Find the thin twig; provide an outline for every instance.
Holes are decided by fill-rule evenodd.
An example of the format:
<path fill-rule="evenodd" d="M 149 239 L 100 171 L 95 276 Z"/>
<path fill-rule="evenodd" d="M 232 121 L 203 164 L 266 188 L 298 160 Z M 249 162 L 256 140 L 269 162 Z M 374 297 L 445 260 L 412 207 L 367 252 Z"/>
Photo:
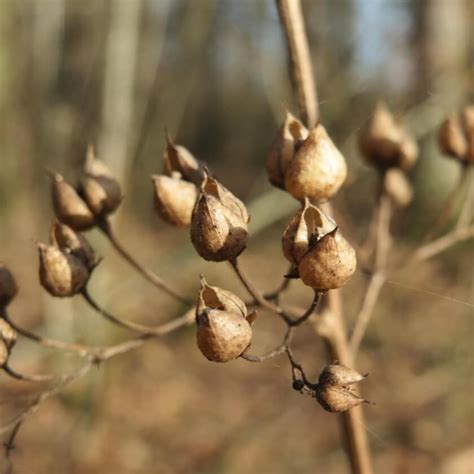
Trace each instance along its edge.
<path fill-rule="evenodd" d="M 29 375 L 18 372 L 12 368 L 9 364 L 5 364 L 2 368 L 3 371 L 11 377 L 15 379 L 20 381 L 31 382 L 45 382 L 52 381 L 58 379 L 58 376 L 52 375 L 41 375 L 35 374 Z"/>

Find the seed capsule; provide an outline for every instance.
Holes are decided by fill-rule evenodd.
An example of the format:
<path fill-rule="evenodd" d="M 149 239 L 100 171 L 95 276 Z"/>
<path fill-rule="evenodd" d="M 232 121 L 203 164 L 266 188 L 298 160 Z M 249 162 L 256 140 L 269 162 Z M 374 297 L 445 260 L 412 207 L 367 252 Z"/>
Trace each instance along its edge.
<path fill-rule="evenodd" d="M 207 260 L 214 261 L 220 261 L 229 260 L 238 256 L 246 247 L 248 232 L 247 226 L 249 217 L 244 204 L 216 180 L 207 175 L 201 187 L 201 191 L 192 215 L 191 228 L 191 239 L 194 246 L 200 256 Z"/>
<path fill-rule="evenodd" d="M 331 364 L 326 366 L 319 376 L 319 381 L 317 382 L 321 385 L 323 384 L 338 385 L 345 386 L 360 382 L 366 378 L 368 374 L 362 375 L 354 370 L 339 364 Z"/>
<path fill-rule="evenodd" d="M 196 185 L 190 182 L 182 180 L 176 176 L 171 177 L 163 175 L 155 175 L 152 177 L 154 185 L 154 198 L 155 208 L 159 216 L 164 220 L 170 224 L 179 227 L 187 226 L 191 224 L 192 213 L 198 196 L 198 189 Z"/>
<path fill-rule="evenodd" d="M 413 199 L 413 189 L 404 172 L 395 168 L 391 168 L 384 175 L 384 188 L 387 193 L 395 204 L 399 207 L 405 207 L 411 203 Z"/>
<path fill-rule="evenodd" d="M 10 352 L 11 348 L 12 349 L 16 342 L 17 338 L 17 333 L 8 322 L 4 319 L 0 317 L 0 340 L 4 342 Z"/>
<path fill-rule="evenodd" d="M 326 200 L 332 197 L 339 189 L 347 177 L 347 167 L 344 158 L 332 141 L 322 125 L 318 125 L 310 131 L 308 136 L 297 150 L 286 171 L 285 180 L 285 187 L 288 192 L 301 201 L 306 197 L 316 200 Z"/>
<path fill-rule="evenodd" d="M 63 177 L 58 173 L 52 172 L 50 175 L 52 179 L 52 197 L 54 210 L 57 218 L 62 222 L 66 224 L 75 230 L 81 231 L 91 229 L 95 224 L 95 217 L 85 202 L 71 185 L 65 181 Z"/>
<path fill-rule="evenodd" d="M 293 158 L 296 150 L 307 137 L 309 132 L 304 125 L 291 114 L 287 111 L 284 123 L 280 128 L 272 144 L 266 160 L 266 169 L 270 182 L 275 186 L 285 190 L 285 175 L 289 164 Z"/>
<path fill-rule="evenodd" d="M 352 246 L 346 241 L 337 228 L 336 228 L 311 246 L 301 259 L 298 265 L 299 274 L 303 283 L 319 292 L 323 292 L 342 287 L 351 278 L 355 271 L 356 267 L 356 255 Z"/>
<path fill-rule="evenodd" d="M 55 246 L 38 243 L 40 262 L 39 274 L 41 284 L 51 295 L 59 297 L 68 297 L 78 293 L 84 288 L 88 280 L 90 273 L 85 265 L 80 259 L 73 255 L 64 252 Z"/>
<path fill-rule="evenodd" d="M 0 340 L 0 368 L 4 367 L 5 365 L 8 360 L 9 355 L 9 351 L 4 341 Z"/>
<path fill-rule="evenodd" d="M 449 116 L 443 123 L 440 128 L 438 138 L 441 151 L 445 154 L 458 159 L 463 160 L 467 152 L 467 141 L 458 119 L 454 116 Z"/>
<path fill-rule="evenodd" d="M 0 264 L 0 308 L 5 308 L 13 300 L 17 293 L 18 289 L 14 278 L 11 272 L 2 264 Z"/>
<path fill-rule="evenodd" d="M 325 385 L 318 385 L 315 391 L 317 401 L 318 401 L 325 410 L 334 413 L 344 412 L 362 403 L 368 403 L 366 400 L 360 397 L 347 388 L 339 385 L 323 384 Z"/>

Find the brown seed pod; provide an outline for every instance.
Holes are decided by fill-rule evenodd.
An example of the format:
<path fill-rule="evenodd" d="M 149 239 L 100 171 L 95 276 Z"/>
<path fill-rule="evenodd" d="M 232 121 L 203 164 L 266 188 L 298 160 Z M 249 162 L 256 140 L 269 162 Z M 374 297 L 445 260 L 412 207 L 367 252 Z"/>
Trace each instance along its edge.
<path fill-rule="evenodd" d="M 474 104 L 472 105 L 467 105 L 462 108 L 460 115 L 461 123 L 466 135 L 470 135 L 474 134 Z"/>
<path fill-rule="evenodd" d="M 395 205 L 402 208 L 407 206 L 413 201 L 413 189 L 404 172 L 396 168 L 393 168 L 386 171 L 384 175 L 384 189 Z"/>
<path fill-rule="evenodd" d="M 368 403 L 367 401 L 351 391 L 351 390 L 343 386 L 337 385 L 325 384 L 323 385 L 318 385 L 315 391 L 317 401 L 318 401 L 325 410 L 334 413 L 344 412 L 362 403 Z"/>
<path fill-rule="evenodd" d="M 204 167 L 204 163 L 196 159 L 188 149 L 180 145 L 175 145 L 167 133 L 166 136 L 166 147 L 164 155 L 164 173 L 169 176 L 173 176 L 175 173 L 179 173 L 179 177 L 184 180 L 193 183 L 197 186 L 201 185 L 205 177 Z"/>
<path fill-rule="evenodd" d="M 94 215 L 89 208 L 85 201 L 81 198 L 72 185 L 66 182 L 59 173 L 51 172 L 50 174 L 52 181 L 52 195 L 53 205 L 56 217 L 62 222 L 66 224 L 75 230 L 87 230 L 95 226 L 96 220 Z"/>
<path fill-rule="evenodd" d="M 0 263 L 0 308 L 5 308 L 13 300 L 17 293 L 18 289 L 14 278 L 12 274 L 7 267 Z"/>
<path fill-rule="evenodd" d="M 5 366 L 6 362 L 8 361 L 9 353 L 8 347 L 6 345 L 4 341 L 0 340 L 0 368 Z"/>
<path fill-rule="evenodd" d="M 282 239 L 282 248 L 284 256 L 293 264 L 297 265 L 311 244 L 315 242 L 328 233 L 332 231 L 337 227 L 333 220 L 317 207 L 311 204 L 308 199 L 305 199 L 304 207 L 293 218 L 285 230 Z"/>
<path fill-rule="evenodd" d="M 468 148 L 468 144 L 461 125 L 456 116 L 452 115 L 443 122 L 439 130 L 438 138 L 441 151 L 445 154 L 460 160 L 464 160 Z"/>
<path fill-rule="evenodd" d="M 95 253 L 95 251 L 84 236 L 76 232 L 70 227 L 57 221 L 52 224 L 50 231 L 50 244 L 57 246 L 62 252 L 70 253 L 81 260 L 91 272 L 96 267 L 100 260 Z"/>
<path fill-rule="evenodd" d="M 40 262 L 39 274 L 41 284 L 51 295 L 59 297 L 68 297 L 78 293 L 84 288 L 87 283 L 90 273 L 85 264 L 78 258 L 71 254 L 65 253 L 55 246 L 38 243 Z"/>
<path fill-rule="evenodd" d="M 0 340 L 4 342 L 7 347 L 9 351 L 13 348 L 16 342 L 17 338 L 17 333 L 8 322 L 4 319 L 0 317 Z"/>
<path fill-rule="evenodd" d="M 285 178 L 285 187 L 288 192 L 301 201 L 306 197 L 316 200 L 326 200 L 332 197 L 339 189 L 345 181 L 347 174 L 347 167 L 344 158 L 330 138 L 322 125 L 318 125 L 310 131 L 308 136 L 297 150 L 286 171 Z"/>
<path fill-rule="evenodd" d="M 154 185 L 154 198 L 155 208 L 158 214 L 163 220 L 172 225 L 179 227 L 190 226 L 192 214 L 198 195 L 198 189 L 196 185 L 190 182 L 185 181 L 177 177 L 171 177 L 163 175 L 155 175 L 152 177 Z"/>
<path fill-rule="evenodd" d="M 345 240 L 338 228 L 329 233 L 313 244 L 301 259 L 298 266 L 299 274 L 303 283 L 319 292 L 323 292 L 342 287 L 351 278 L 355 271 L 356 267 L 356 255 L 352 246 Z"/>
<path fill-rule="evenodd" d="M 368 374 L 363 375 L 354 370 L 342 365 L 338 364 L 331 364 L 326 366 L 319 376 L 318 384 L 321 385 L 325 384 L 345 386 L 360 382 L 366 378 Z"/>
<path fill-rule="evenodd" d="M 213 309 L 206 309 L 197 316 L 197 341 L 199 349 L 208 360 L 216 362 L 227 362 L 240 356 L 250 344 L 252 336 L 252 330 L 248 321 L 239 314 Z"/>
<path fill-rule="evenodd" d="M 270 182 L 275 186 L 285 190 L 285 175 L 289 164 L 293 158 L 297 148 L 307 137 L 309 133 L 306 127 L 288 111 L 284 122 L 278 131 L 270 148 L 266 161 L 266 169 Z"/>
<path fill-rule="evenodd" d="M 115 211 L 122 201 L 123 197 L 120 185 L 103 162 L 99 161 L 95 157 L 93 148 L 89 145 L 84 166 L 84 176 L 81 181 L 81 190 L 85 200 L 89 208 L 96 217 L 103 217 Z"/>
<path fill-rule="evenodd" d="M 248 232 L 247 226 L 249 217 L 244 204 L 216 180 L 207 175 L 201 187 L 201 191 L 192 214 L 191 229 L 191 239 L 194 246 L 200 256 L 207 260 L 214 261 L 220 261 L 229 260 L 238 256 L 246 247 Z"/>

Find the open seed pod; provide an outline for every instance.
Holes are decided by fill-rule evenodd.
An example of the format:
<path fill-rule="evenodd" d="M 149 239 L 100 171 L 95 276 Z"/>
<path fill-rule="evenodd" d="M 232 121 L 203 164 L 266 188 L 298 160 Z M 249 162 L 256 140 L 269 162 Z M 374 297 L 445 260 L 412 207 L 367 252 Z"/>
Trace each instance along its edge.
<path fill-rule="evenodd" d="M 17 333 L 9 323 L 4 319 L 0 317 L 0 340 L 4 342 L 10 352 L 11 348 L 12 349 L 16 342 L 17 338 Z"/>
<path fill-rule="evenodd" d="M 216 180 L 207 175 L 201 186 L 201 191 L 192 215 L 191 228 L 191 239 L 194 246 L 200 256 L 207 260 L 214 261 L 220 261 L 229 260 L 238 256 L 246 247 L 248 232 L 247 226 L 249 218 L 245 205 L 236 197 Z"/>
<path fill-rule="evenodd" d="M 330 199 L 339 189 L 345 181 L 347 174 L 347 168 L 345 160 L 328 135 L 324 127 L 319 124 L 311 130 L 306 138 L 296 151 L 295 155 L 288 165 L 285 176 L 285 189 L 296 198 L 301 201 L 306 197 L 318 201 Z"/>
<path fill-rule="evenodd" d="M 321 210 L 317 207 L 311 204 L 308 199 L 305 199 L 304 207 L 293 218 L 285 230 L 282 239 L 282 247 L 284 256 L 293 264 L 297 265 L 310 246 L 328 233 L 332 231 L 336 228 L 335 222 Z"/>
<path fill-rule="evenodd" d="M 360 148 L 363 155 L 369 163 L 379 168 L 398 167 L 406 171 L 412 168 L 418 157 L 418 148 L 416 143 L 383 103 L 377 103 L 373 113 L 368 123 L 362 130 L 359 139 Z"/>
<path fill-rule="evenodd" d="M 86 203 L 79 195 L 72 185 L 66 182 L 60 174 L 55 172 L 51 172 L 50 176 L 52 180 L 52 197 L 53 205 L 56 217 L 62 222 L 66 224 L 75 230 L 81 231 L 90 229 L 95 225 L 96 219 Z"/>
<path fill-rule="evenodd" d="M 323 384 L 338 385 L 345 386 L 357 383 L 365 379 L 369 374 L 363 375 L 352 369 L 342 365 L 338 364 L 331 364 L 326 366 L 319 376 L 318 384 L 322 385 Z"/>
<path fill-rule="evenodd" d="M 334 413 L 344 412 L 362 403 L 368 403 L 367 401 L 356 394 L 346 387 L 344 386 L 328 384 L 321 385 L 318 385 L 315 391 L 316 399 L 325 410 Z"/>
<path fill-rule="evenodd" d="M 4 367 L 8 360 L 9 355 L 9 351 L 4 341 L 0 340 L 0 368 Z"/>
<path fill-rule="evenodd" d="M 101 218 L 114 212 L 123 200 L 123 197 L 120 185 L 103 162 L 97 160 L 94 154 L 93 148 L 89 145 L 84 166 L 84 176 L 81 181 L 81 192 L 89 208 L 96 217 Z"/>
<path fill-rule="evenodd" d="M 199 191 L 196 185 L 191 182 L 185 181 L 177 176 L 154 175 L 152 178 L 154 185 L 154 202 L 156 211 L 162 219 L 172 225 L 179 227 L 187 226 L 191 224 L 192 213 L 198 196 Z"/>
<path fill-rule="evenodd" d="M 100 260 L 96 255 L 94 250 L 87 240 L 84 236 L 76 232 L 70 227 L 57 221 L 52 224 L 50 231 L 50 244 L 57 246 L 61 251 L 72 254 L 85 264 L 89 271 L 91 271 L 96 267 Z"/>
<path fill-rule="evenodd" d="M 40 262 L 39 273 L 41 285 L 52 295 L 59 297 L 70 297 L 80 292 L 86 285 L 90 275 L 89 271 L 85 264 L 80 259 L 73 255 L 62 251 L 56 246 L 38 243 Z"/>
<path fill-rule="evenodd" d="M 298 265 L 299 274 L 303 283 L 319 292 L 323 292 L 342 287 L 352 276 L 356 269 L 356 256 L 355 251 L 351 245 L 345 240 L 338 228 L 328 233 L 310 247 L 301 259 Z"/>
<path fill-rule="evenodd" d="M 289 112 L 287 112 L 284 123 L 279 129 L 270 148 L 266 161 L 266 169 L 270 182 L 275 186 L 285 190 L 285 175 L 289 164 L 293 158 L 297 148 L 307 137 L 309 132 L 305 126 Z"/>
<path fill-rule="evenodd" d="M 0 308 L 5 308 L 13 300 L 17 293 L 18 289 L 14 278 L 12 274 L 7 267 L 0 263 Z"/>

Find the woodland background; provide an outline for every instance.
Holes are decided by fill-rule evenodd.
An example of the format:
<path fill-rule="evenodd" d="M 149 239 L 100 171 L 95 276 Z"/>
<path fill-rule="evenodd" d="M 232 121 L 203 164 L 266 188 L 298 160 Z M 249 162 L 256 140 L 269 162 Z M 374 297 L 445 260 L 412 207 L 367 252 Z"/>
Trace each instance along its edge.
<path fill-rule="evenodd" d="M 281 232 L 298 203 L 268 184 L 263 168 L 264 157 L 286 107 L 295 112 L 286 66 L 286 55 L 275 7 L 271 0 L 0 0 L 0 259 L 14 271 L 21 290 L 9 313 L 20 324 L 57 338 L 99 344 L 123 339 L 127 334 L 100 321 L 82 301 L 53 299 L 38 285 L 36 239 L 46 240 L 52 214 L 46 168 L 55 169 L 73 181 L 78 174 L 87 144 L 91 142 L 124 186 L 126 199 L 114 219 L 119 236 L 135 256 L 189 294 L 197 294 L 199 273 L 203 271 L 209 281 L 243 294 L 228 266 L 206 263 L 195 254 L 187 232 L 169 228 L 154 215 L 150 174 L 161 171 L 165 126 L 173 137 L 207 162 L 222 182 L 250 206 L 252 239 L 241 263 L 264 290 L 273 288 L 287 268 L 280 249 Z M 108 363 L 43 406 L 22 428 L 13 457 L 18 473 L 280 473 L 342 473 L 347 462 L 339 440 L 336 417 L 323 411 L 314 400 L 292 391 L 286 359 L 253 365 L 241 360 L 219 366 L 204 359 L 196 347 L 192 328 Z M 375 174 L 360 158 L 355 139 L 378 97 L 403 117 L 421 145 L 421 158 L 412 175 L 416 188 L 415 202 L 393 225 L 401 261 L 429 226 L 457 179 L 459 169 L 455 162 L 441 156 L 436 145 L 436 129 L 445 116 L 473 98 L 474 2 L 465 0 L 399 1 L 355 0 L 303 2 L 317 80 L 322 120 L 348 160 L 350 177 L 335 201 L 339 224 L 352 242 L 363 242 L 375 195 Z M 384 288 L 359 359 L 359 370 L 371 372 L 363 393 L 378 404 L 365 410 L 376 473 L 469 473 L 474 469 L 473 339 L 474 335 L 472 240 L 416 268 L 398 273 Z M 160 293 L 118 259 L 95 230 L 89 237 L 105 260 L 95 272 L 90 289 L 103 306 L 138 322 L 159 322 L 184 311 L 171 298 Z M 22 340 L 15 349 L 12 364 L 26 372 L 63 371 L 77 363 L 74 357 L 51 352 Z M 293 347 L 314 375 L 324 365 L 324 353 L 302 329 Z M 6 421 L 16 407 L 12 400 L 34 388 L 0 376 L 0 420 Z M 256 352 L 271 348 L 283 329 L 270 314 L 257 320 Z M 366 276 L 360 271 L 343 291 L 348 317 L 355 315 Z M 295 287 L 290 300 L 309 301 L 309 290 Z"/>

